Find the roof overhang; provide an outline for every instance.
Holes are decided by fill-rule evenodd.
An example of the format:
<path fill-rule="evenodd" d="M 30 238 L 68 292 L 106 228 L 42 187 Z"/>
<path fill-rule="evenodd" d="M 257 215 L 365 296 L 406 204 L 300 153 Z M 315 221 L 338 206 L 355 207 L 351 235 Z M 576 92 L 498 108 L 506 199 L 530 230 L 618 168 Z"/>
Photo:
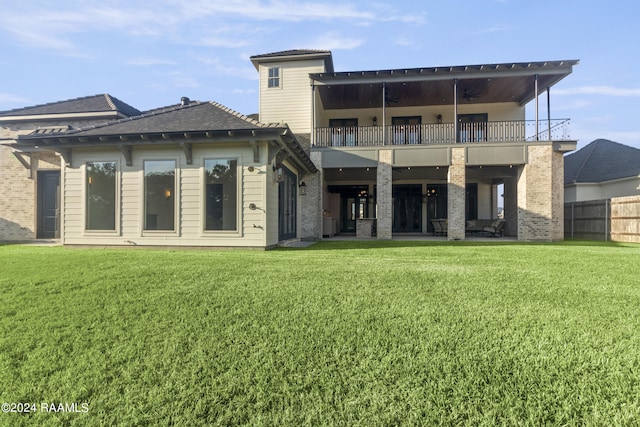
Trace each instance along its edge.
<path fill-rule="evenodd" d="M 30 152 L 43 149 L 61 153 L 67 152 L 71 149 L 83 147 L 104 147 L 117 148 L 150 145 L 171 145 L 223 143 L 270 141 L 278 145 L 290 155 L 293 162 L 300 167 L 307 173 L 316 173 L 317 169 L 304 150 L 295 136 L 287 126 L 282 127 L 270 127 L 251 129 L 219 130 L 212 130 L 177 132 L 165 132 L 126 134 L 106 134 L 98 135 L 66 134 L 54 135 L 50 134 L 45 136 L 23 135 L 9 143 L 3 144 L 24 152 Z"/>
<path fill-rule="evenodd" d="M 63 113 L 55 114 L 18 115 L 12 115 L 0 116 L 0 123 L 24 122 L 37 121 L 55 121 L 76 120 L 99 119 L 119 119 L 129 117 L 117 111 L 97 111 L 95 112 Z"/>
<path fill-rule="evenodd" d="M 523 105 L 537 97 L 535 89 L 537 80 L 538 95 L 554 85 L 571 73 L 574 65 L 578 64 L 578 59 L 557 61 L 440 67 L 310 74 L 313 83 L 317 88 L 325 109 L 374 108 L 383 106 L 383 86 L 385 87 L 386 105 L 395 107 L 437 105 L 454 105 L 454 82 L 457 82 L 457 103 L 486 103 L 513 102 Z"/>
<path fill-rule="evenodd" d="M 250 56 L 250 59 L 257 71 L 261 63 L 267 63 L 271 64 L 274 63 L 307 60 L 323 60 L 325 64 L 325 69 L 333 73 L 334 67 L 331 51 L 312 51 L 295 50 L 291 51 L 288 51 L 270 54 Z"/>

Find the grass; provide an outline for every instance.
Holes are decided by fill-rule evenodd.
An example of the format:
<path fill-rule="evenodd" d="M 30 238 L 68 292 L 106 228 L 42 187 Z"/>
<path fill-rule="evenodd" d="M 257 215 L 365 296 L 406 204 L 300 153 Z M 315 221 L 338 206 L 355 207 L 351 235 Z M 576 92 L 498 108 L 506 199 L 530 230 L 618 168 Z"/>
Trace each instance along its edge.
<path fill-rule="evenodd" d="M 39 410 L 31 414 L 0 413 L 0 425 L 292 425 L 380 426 L 403 425 L 638 425 L 640 418 L 640 246 L 596 243 L 508 244 L 389 241 L 385 242 L 323 242 L 304 250 L 244 251 L 70 249 L 59 247 L 0 246 L 0 402 L 34 402 Z M 88 403 L 87 413 L 44 413 L 41 403 Z"/>

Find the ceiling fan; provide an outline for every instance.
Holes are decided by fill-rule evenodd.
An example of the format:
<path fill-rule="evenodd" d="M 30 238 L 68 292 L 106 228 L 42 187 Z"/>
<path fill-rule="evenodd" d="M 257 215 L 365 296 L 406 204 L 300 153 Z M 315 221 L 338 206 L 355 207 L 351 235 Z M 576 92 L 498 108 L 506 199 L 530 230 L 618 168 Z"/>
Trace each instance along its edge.
<path fill-rule="evenodd" d="M 479 92 L 474 92 L 467 89 L 464 89 L 463 94 L 463 99 L 464 99 L 469 102 L 477 98 L 479 98 L 480 94 Z"/>
<path fill-rule="evenodd" d="M 395 97 L 385 96 L 385 102 L 386 106 L 390 106 L 390 104 L 397 104 L 399 101 L 399 97 Z"/>

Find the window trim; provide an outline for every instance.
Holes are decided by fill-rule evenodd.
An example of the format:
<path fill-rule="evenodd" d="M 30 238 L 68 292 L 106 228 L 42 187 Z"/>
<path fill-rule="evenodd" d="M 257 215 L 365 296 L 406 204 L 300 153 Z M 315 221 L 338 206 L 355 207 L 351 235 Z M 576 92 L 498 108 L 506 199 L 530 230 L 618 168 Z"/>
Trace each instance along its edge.
<path fill-rule="evenodd" d="M 120 161 L 111 157 L 106 157 L 96 156 L 86 160 L 82 164 L 82 206 L 81 210 L 82 214 L 82 236 L 117 236 L 121 234 L 121 207 L 122 191 L 121 182 L 122 171 Z M 115 218 L 113 230 L 97 230 L 87 229 L 87 199 L 88 195 L 87 186 L 88 178 L 87 163 L 106 163 L 115 163 L 116 168 L 115 175 Z"/>
<path fill-rule="evenodd" d="M 267 89 L 281 89 L 282 87 L 282 67 L 276 66 L 272 67 L 268 67 L 267 70 Z M 273 70 L 277 70 L 277 76 L 271 76 L 271 71 Z M 272 81 L 277 81 L 277 85 L 271 85 Z"/>
<path fill-rule="evenodd" d="M 181 196 L 179 183 L 181 182 L 180 171 L 180 159 L 176 157 L 170 157 L 164 156 L 162 157 L 146 157 L 141 160 L 141 185 L 140 198 L 141 202 L 140 217 L 140 233 L 141 237 L 158 236 L 165 236 L 180 237 L 181 212 L 180 205 Z M 146 223 L 146 206 L 145 163 L 154 161 L 174 161 L 174 230 L 149 230 L 145 229 Z"/>
<path fill-rule="evenodd" d="M 243 200 L 242 183 L 243 171 L 242 160 L 240 156 L 207 156 L 202 158 L 201 163 L 202 166 L 200 200 L 201 204 L 200 223 L 201 237 L 243 237 L 243 232 L 242 212 L 244 207 Z M 206 213 L 207 207 L 206 203 L 207 191 L 207 175 L 206 162 L 213 160 L 236 160 L 236 230 L 206 230 Z"/>

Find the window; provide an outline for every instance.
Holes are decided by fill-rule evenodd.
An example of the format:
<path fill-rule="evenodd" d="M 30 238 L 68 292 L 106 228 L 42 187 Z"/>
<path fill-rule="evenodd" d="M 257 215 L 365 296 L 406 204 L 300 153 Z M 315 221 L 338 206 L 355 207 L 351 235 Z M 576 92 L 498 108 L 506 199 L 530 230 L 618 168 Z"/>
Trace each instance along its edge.
<path fill-rule="evenodd" d="M 144 161 L 144 183 L 145 191 L 144 195 L 145 211 L 145 219 L 144 230 L 175 230 L 175 160 L 168 160 L 154 161 Z"/>
<path fill-rule="evenodd" d="M 280 86 L 280 68 L 276 67 L 273 67 L 268 69 L 268 88 L 279 88 Z"/>
<path fill-rule="evenodd" d="M 86 164 L 86 230 L 115 230 L 116 206 L 116 162 L 91 162 Z"/>
<path fill-rule="evenodd" d="M 210 159 L 205 161 L 205 205 L 206 209 L 205 216 L 205 230 L 237 230 L 237 159 Z"/>

